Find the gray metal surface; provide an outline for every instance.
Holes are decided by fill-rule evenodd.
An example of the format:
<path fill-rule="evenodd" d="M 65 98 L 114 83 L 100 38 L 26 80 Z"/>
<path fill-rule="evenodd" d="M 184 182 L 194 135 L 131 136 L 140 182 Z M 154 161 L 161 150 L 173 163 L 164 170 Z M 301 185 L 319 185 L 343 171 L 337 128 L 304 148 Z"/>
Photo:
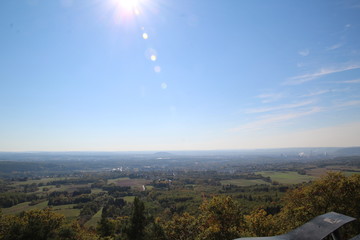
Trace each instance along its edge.
<path fill-rule="evenodd" d="M 320 240 L 324 238 L 342 226 L 347 223 L 355 220 L 356 219 L 348 216 L 333 212 L 330 212 L 316 217 L 310 221 L 286 234 L 270 237 L 262 237 L 244 238 L 234 239 L 237 240 L 244 240 L 248 239 L 255 240 Z"/>
<path fill-rule="evenodd" d="M 349 240 L 360 240 L 360 235 L 358 235 L 354 237 Z"/>

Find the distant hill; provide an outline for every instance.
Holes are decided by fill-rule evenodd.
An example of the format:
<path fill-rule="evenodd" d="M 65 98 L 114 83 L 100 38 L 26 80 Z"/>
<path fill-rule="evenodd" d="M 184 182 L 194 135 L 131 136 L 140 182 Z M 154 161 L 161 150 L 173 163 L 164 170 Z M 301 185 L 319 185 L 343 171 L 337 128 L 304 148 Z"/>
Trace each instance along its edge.
<path fill-rule="evenodd" d="M 337 150 L 334 154 L 338 156 L 360 156 L 360 147 L 350 147 L 348 148 L 342 148 Z"/>

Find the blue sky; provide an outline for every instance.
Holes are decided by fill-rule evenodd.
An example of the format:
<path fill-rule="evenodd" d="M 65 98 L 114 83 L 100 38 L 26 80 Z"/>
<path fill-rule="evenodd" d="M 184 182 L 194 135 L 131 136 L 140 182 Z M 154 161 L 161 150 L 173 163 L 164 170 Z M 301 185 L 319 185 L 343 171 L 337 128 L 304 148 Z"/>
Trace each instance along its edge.
<path fill-rule="evenodd" d="M 3 0 L 0 6 L 0 151 L 99 151 L 237 149 L 291 147 L 360 146 L 360 1 L 324 1 L 187 0 Z"/>

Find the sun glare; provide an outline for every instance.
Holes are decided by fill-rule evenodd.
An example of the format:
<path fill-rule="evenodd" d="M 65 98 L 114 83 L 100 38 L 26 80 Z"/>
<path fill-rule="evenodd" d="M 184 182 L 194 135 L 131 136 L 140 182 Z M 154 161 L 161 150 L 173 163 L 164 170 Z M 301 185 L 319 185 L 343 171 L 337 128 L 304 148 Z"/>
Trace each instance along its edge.
<path fill-rule="evenodd" d="M 133 12 L 137 14 L 137 15 L 139 14 L 139 10 L 138 10 L 140 2 L 140 0 L 116 0 L 117 3 L 121 9 L 126 11 L 129 12 Z"/>

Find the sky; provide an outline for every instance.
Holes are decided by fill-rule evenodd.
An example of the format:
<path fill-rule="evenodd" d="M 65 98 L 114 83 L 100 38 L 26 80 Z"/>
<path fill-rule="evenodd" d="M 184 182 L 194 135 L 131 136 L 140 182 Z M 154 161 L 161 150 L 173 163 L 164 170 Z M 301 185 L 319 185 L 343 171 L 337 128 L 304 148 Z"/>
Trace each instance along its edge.
<path fill-rule="evenodd" d="M 277 0 L 32 0 L 1 0 L 0 5 L 0 151 L 100 151 L 189 150 L 244 149 L 298 147 L 341 147 L 360 146 L 360 0 L 307 0 L 299 1 Z"/>

